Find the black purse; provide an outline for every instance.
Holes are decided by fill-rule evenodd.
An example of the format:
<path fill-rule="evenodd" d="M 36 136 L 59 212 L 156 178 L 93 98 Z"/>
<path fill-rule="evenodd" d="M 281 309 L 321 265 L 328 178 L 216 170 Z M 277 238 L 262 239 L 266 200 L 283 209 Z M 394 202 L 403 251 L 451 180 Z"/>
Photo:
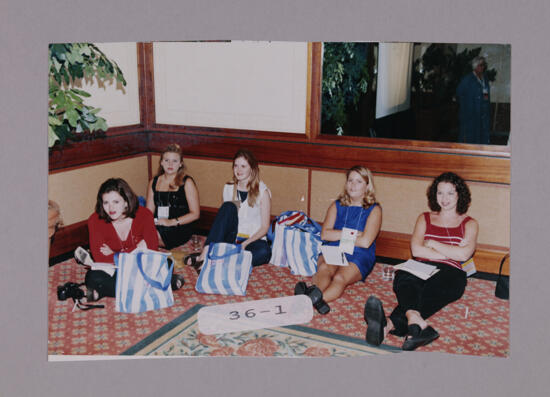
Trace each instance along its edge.
<path fill-rule="evenodd" d="M 503 265 L 506 260 L 509 256 L 509 254 L 506 254 L 501 261 L 500 266 L 498 278 L 496 283 L 495 294 L 496 297 L 507 300 L 509 299 L 509 276 L 502 275 L 502 271 Z"/>

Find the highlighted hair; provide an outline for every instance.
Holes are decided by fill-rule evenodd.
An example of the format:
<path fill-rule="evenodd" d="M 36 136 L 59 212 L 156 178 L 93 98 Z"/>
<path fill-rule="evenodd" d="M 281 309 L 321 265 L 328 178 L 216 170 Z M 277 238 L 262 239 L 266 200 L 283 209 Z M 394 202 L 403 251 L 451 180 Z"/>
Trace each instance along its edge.
<path fill-rule="evenodd" d="M 164 169 L 162 165 L 163 158 L 166 153 L 175 153 L 179 155 L 181 163 L 180 167 L 178 170 L 174 179 L 174 182 L 169 185 L 170 189 L 179 189 L 180 186 L 182 186 L 185 175 L 185 167 L 181 147 L 177 144 L 173 143 L 165 147 L 161 154 L 159 162 L 159 167 L 157 173 L 157 177 L 165 173 Z"/>
<path fill-rule="evenodd" d="M 375 190 L 371 171 L 367 168 L 360 165 L 356 165 L 349 169 L 346 173 L 346 184 L 344 184 L 344 188 L 342 193 L 338 197 L 338 199 L 342 205 L 347 206 L 351 206 L 351 199 L 346 189 L 347 180 L 351 172 L 355 172 L 359 174 L 363 179 L 367 185 L 365 194 L 363 198 L 363 207 L 367 208 L 376 202 L 375 194 Z"/>

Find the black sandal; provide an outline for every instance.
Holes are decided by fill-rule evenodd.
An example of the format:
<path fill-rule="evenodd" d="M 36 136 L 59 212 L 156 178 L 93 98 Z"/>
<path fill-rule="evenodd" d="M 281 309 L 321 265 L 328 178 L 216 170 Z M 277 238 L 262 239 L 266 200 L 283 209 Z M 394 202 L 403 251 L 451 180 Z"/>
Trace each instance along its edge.
<path fill-rule="evenodd" d="M 173 274 L 171 278 L 171 285 L 172 291 L 175 291 L 181 288 L 185 283 L 184 277 L 181 275 L 177 274 Z"/>
<path fill-rule="evenodd" d="M 86 290 L 86 302 L 95 302 L 101 299 L 101 298 L 98 291 L 87 287 Z M 97 293 L 97 298 L 96 298 L 94 293 Z"/>
<path fill-rule="evenodd" d="M 183 262 L 184 264 L 193 267 L 199 274 L 202 267 L 204 261 L 200 261 L 196 259 L 200 256 L 200 253 L 193 253 L 191 254 L 190 254 L 185 257 Z"/>
<path fill-rule="evenodd" d="M 294 295 L 305 295 L 307 291 L 307 284 L 303 281 L 299 281 L 295 286 L 294 291 Z"/>
<path fill-rule="evenodd" d="M 439 337 L 438 332 L 434 329 L 430 325 L 420 331 L 420 326 L 413 324 L 409 326 L 409 334 L 405 340 L 402 346 L 402 350 L 410 351 L 414 350 L 419 347 L 426 345 L 432 342 Z"/>
<path fill-rule="evenodd" d="M 320 314 L 324 315 L 330 313 L 330 307 L 323 298 L 322 292 L 316 285 L 312 285 L 306 288 L 306 294 L 312 301 L 313 306 Z"/>

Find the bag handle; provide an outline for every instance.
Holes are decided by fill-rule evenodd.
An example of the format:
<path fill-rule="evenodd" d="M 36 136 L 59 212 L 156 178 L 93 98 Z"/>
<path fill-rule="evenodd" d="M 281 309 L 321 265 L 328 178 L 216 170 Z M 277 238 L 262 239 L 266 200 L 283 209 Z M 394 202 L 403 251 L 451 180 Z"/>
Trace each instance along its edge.
<path fill-rule="evenodd" d="M 137 261 L 138 269 L 145 280 L 153 287 L 161 290 L 166 291 L 171 284 L 171 278 L 167 276 L 163 283 L 153 279 L 148 276 L 143 269 L 143 265 L 142 260 L 143 253 L 139 252 L 137 255 Z M 168 275 L 172 274 L 173 269 L 174 265 L 174 260 L 169 268 Z"/>
<path fill-rule="evenodd" d="M 213 243 L 209 249 L 207 256 L 209 260 L 217 260 L 226 258 L 233 255 L 238 254 L 242 251 L 242 249 L 241 245 L 233 244 L 233 248 L 229 250 L 227 250 L 224 254 L 218 255 L 214 255 L 213 252 L 213 248 L 214 244 Z"/>
<path fill-rule="evenodd" d="M 299 225 L 299 224 L 287 226 L 287 228 L 292 229 L 298 229 L 303 231 L 310 232 L 316 234 L 321 232 L 322 228 L 317 222 L 312 219 L 308 217 L 308 223 L 304 225 Z"/>

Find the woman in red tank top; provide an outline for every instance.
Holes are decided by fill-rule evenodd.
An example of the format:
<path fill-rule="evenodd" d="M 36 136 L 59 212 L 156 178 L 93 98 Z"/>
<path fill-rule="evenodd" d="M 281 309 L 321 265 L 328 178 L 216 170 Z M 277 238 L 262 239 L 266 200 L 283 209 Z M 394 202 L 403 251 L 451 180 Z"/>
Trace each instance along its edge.
<path fill-rule="evenodd" d="M 413 257 L 417 260 L 434 265 L 440 270 L 425 281 L 405 271 L 396 271 L 393 288 L 399 304 L 386 320 L 381 303 L 375 296 L 369 297 L 365 306 L 365 319 L 368 323 L 367 342 L 376 345 L 381 343 L 387 331 L 400 336 L 407 336 L 402 346 L 403 350 L 413 350 L 436 339 L 439 335 L 425 320 L 450 303 L 459 299 L 463 295 L 466 285 L 466 274 L 461 267 L 461 263 L 471 258 L 475 251 L 478 233 L 478 224 L 476 220 L 466 215 L 471 199 L 470 191 L 464 180 L 453 172 L 446 172 L 437 177 L 429 187 L 427 193 L 430 212 L 423 213 L 417 219 L 411 240 L 411 249 Z"/>

